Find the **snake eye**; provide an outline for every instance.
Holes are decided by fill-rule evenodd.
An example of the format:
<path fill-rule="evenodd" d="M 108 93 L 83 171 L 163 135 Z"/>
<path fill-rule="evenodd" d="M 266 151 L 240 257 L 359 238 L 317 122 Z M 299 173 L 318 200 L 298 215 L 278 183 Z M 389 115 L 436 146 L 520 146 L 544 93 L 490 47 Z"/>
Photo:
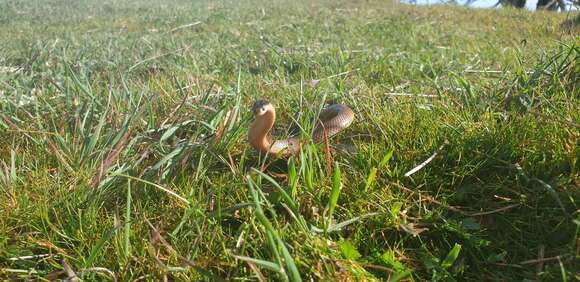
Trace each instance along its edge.
<path fill-rule="evenodd" d="M 258 115 L 262 115 L 265 114 L 266 110 L 265 107 L 259 107 L 255 109 L 254 114 Z"/>

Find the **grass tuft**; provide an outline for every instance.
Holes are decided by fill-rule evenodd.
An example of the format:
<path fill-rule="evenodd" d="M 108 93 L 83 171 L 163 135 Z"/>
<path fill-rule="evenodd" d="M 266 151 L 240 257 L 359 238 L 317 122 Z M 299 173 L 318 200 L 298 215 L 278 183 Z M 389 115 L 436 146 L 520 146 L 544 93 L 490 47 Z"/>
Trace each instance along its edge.
<path fill-rule="evenodd" d="M 28 1 L 0 1 L 0 280 L 82 279 L 87 280 L 285 280 L 413 281 L 430 280 L 570 281 L 578 279 L 579 208 L 580 48 L 571 15 L 502 9 L 478 10 L 448 6 L 417 7 L 382 1 L 173 1 L 169 3 L 148 0 Z M 269 99 L 277 107 L 276 139 L 298 132 L 305 144 L 297 157 L 287 160 L 260 157 L 245 141 L 251 113 L 247 110 L 255 99 Z M 350 128 L 322 144 L 309 143 L 314 119 L 328 99 L 349 105 L 357 115 Z"/>

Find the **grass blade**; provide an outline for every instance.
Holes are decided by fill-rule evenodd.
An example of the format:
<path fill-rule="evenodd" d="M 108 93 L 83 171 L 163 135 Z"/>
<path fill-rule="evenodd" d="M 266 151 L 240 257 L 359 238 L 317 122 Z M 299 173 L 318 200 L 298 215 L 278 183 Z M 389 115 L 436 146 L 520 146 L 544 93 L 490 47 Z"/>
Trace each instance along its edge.
<path fill-rule="evenodd" d="M 16 154 L 14 150 L 11 150 L 11 156 L 10 175 L 10 180 L 11 184 L 15 184 L 17 179 L 16 162 Z"/>
<path fill-rule="evenodd" d="M 103 236 L 92 249 L 88 258 L 85 262 L 86 267 L 87 266 L 92 266 L 94 261 L 99 253 L 100 253 L 103 246 L 109 239 L 113 237 L 116 232 L 121 226 L 119 225 L 112 228 L 103 235 Z"/>
<path fill-rule="evenodd" d="M 295 200 L 297 196 L 298 176 L 297 177 L 296 167 L 294 159 L 290 159 L 288 163 L 288 177 L 291 188 L 291 194 L 292 200 Z"/>
<path fill-rule="evenodd" d="M 459 244 L 455 243 L 454 247 L 453 247 L 447 255 L 445 259 L 442 261 L 441 266 L 445 269 L 447 269 L 451 267 L 458 257 L 462 246 Z"/>
<path fill-rule="evenodd" d="M 131 245 L 130 241 L 131 229 L 131 206 L 132 202 L 131 191 L 131 179 L 127 179 L 127 185 L 126 208 L 125 214 L 124 237 L 124 253 L 125 259 L 129 258 L 131 254 Z"/>
<path fill-rule="evenodd" d="M 290 276 L 290 280 L 298 282 L 298 281 L 302 281 L 300 274 L 293 259 L 282 240 L 278 238 L 278 243 L 281 247 L 285 262 L 289 271 Z"/>
<path fill-rule="evenodd" d="M 115 177 L 113 176 L 118 176 L 123 177 L 141 182 L 155 187 L 161 190 L 183 202 L 188 205 L 191 203 L 188 200 L 174 192 L 158 184 L 142 179 L 128 175 L 119 173 L 114 173 L 109 176 Z"/>
<path fill-rule="evenodd" d="M 338 162 L 335 162 L 334 168 L 333 185 L 330 197 L 328 204 L 328 212 L 326 215 L 326 222 L 325 229 L 331 228 L 330 227 L 332 223 L 333 215 L 333 214 L 338 201 L 338 200 L 342 186 L 341 175 L 339 167 Z"/>
<path fill-rule="evenodd" d="M 229 254 L 233 257 L 240 260 L 247 262 L 253 263 L 259 266 L 264 268 L 275 272 L 280 274 L 284 274 L 284 270 L 277 264 L 276 263 L 264 260 L 257 259 L 245 256 L 241 256 L 232 254 Z"/>

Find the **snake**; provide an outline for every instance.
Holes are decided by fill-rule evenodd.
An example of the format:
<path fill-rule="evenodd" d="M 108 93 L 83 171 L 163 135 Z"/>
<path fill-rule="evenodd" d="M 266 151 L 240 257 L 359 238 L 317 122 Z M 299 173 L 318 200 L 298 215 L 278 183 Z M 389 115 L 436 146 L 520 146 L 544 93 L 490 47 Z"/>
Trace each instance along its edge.
<path fill-rule="evenodd" d="M 273 140 L 271 134 L 276 118 L 276 111 L 273 104 L 265 100 L 257 100 L 253 105 L 251 110 L 255 119 L 249 127 L 248 136 L 248 141 L 253 148 L 263 154 L 268 154 L 276 156 L 293 155 L 297 154 L 300 150 L 302 144 L 299 135 L 294 135 L 286 139 Z M 355 116 L 353 111 L 348 106 L 332 102 L 322 110 L 317 120 L 317 123 L 311 135 L 313 142 L 318 143 L 339 133 L 351 125 Z"/>

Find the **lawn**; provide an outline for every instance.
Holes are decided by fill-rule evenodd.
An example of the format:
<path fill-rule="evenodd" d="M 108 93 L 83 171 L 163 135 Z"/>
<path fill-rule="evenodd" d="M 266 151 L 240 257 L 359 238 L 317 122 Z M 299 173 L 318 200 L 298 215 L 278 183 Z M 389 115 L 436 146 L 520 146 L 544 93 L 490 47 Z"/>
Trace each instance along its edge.
<path fill-rule="evenodd" d="M 395 5 L 389 1 L 240 1 L 66 0 L 32 1 L 12 0 L 0 2 L 0 280 L 47 280 L 79 277 L 86 281 L 186 280 L 393 281 L 482 281 L 579 281 L 580 177 L 578 169 L 580 126 L 580 41 L 577 14 L 520 11 L 511 9 L 477 10 L 459 7 Z M 305 145 L 299 155 L 288 159 L 261 156 L 246 143 L 253 101 L 266 98 L 277 107 L 275 138 L 284 138 L 298 122 Z M 329 141 L 330 148 L 307 141 L 313 121 L 327 99 L 350 106 L 356 115 L 354 124 Z"/>

